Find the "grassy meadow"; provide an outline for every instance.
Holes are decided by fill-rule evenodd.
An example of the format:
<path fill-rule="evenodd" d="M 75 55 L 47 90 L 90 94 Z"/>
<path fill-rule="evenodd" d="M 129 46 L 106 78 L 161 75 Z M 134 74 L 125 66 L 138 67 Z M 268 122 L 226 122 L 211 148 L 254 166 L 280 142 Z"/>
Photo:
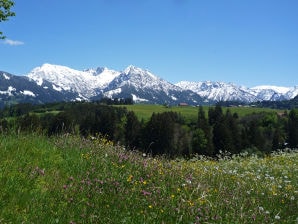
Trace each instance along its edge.
<path fill-rule="evenodd" d="M 196 122 L 198 114 L 198 107 L 190 106 L 173 106 L 167 107 L 162 105 L 144 104 L 133 104 L 135 105 L 131 105 L 119 106 L 120 107 L 126 107 L 129 111 L 133 111 L 137 115 L 140 120 L 144 118 L 144 121 L 148 121 L 153 113 L 161 113 L 169 111 L 171 111 L 179 113 L 189 121 L 194 121 Z M 268 108 L 246 107 L 222 107 L 223 109 L 224 114 L 228 108 L 232 113 L 237 113 L 240 117 L 254 113 L 265 112 L 283 112 L 283 110 L 273 109 Z M 209 106 L 203 106 L 206 116 L 208 116 L 208 112 Z"/>
<path fill-rule="evenodd" d="M 223 156 L 218 160 L 202 158 L 168 160 L 162 157 L 153 158 L 134 151 L 127 151 L 123 147 L 116 145 L 102 137 L 85 139 L 71 135 L 64 135 L 49 138 L 45 136 L 34 134 L 0 134 L 0 151 L 1 155 L 0 172 L 0 223 L 151 223 L 275 223 L 298 223 L 298 151 L 280 152 L 261 158 L 251 156 L 241 155 L 230 158 Z"/>

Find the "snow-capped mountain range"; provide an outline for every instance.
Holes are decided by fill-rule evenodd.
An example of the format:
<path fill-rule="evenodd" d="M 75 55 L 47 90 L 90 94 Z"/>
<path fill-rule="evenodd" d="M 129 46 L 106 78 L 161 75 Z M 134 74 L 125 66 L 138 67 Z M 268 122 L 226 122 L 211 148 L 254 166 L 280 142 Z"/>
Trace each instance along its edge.
<path fill-rule="evenodd" d="M 22 76 L 18 76 L 12 75 L 6 72 L 0 72 L 0 106 L 8 101 L 19 102 L 27 102 L 40 103 L 60 101 L 68 101 L 95 100 L 103 97 L 116 98 L 132 98 L 136 102 L 164 104 L 170 104 L 187 103 L 193 105 L 223 101 L 230 101 L 253 102 L 267 100 L 273 101 L 291 99 L 298 95 L 298 86 L 292 87 L 261 86 L 250 88 L 229 83 L 207 81 L 201 82 L 194 82 L 184 81 L 174 84 L 160 78 L 149 71 L 131 65 L 122 71 L 116 71 L 106 68 L 89 69 L 80 71 L 65 66 L 45 64 L 35 68 L 29 74 Z"/>
<path fill-rule="evenodd" d="M 244 86 L 238 86 L 232 83 L 216 82 L 212 81 L 196 82 L 182 81 L 176 84 L 176 85 L 184 89 L 189 89 L 203 97 L 205 97 L 209 100 L 216 101 L 237 101 L 251 103 L 249 102 L 264 101 L 273 101 L 288 100 L 294 98 L 298 93 L 298 86 L 290 87 L 266 86 L 257 86 L 252 88 L 248 88 Z"/>

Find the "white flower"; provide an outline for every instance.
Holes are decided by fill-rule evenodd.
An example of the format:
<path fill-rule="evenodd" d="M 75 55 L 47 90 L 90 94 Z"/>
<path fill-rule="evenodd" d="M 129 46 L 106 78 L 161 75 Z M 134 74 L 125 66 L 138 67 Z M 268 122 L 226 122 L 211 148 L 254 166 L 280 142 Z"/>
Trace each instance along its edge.
<path fill-rule="evenodd" d="M 192 182 L 192 181 L 188 179 L 185 181 L 189 184 L 193 183 Z"/>
<path fill-rule="evenodd" d="M 261 205 L 259 208 L 259 211 L 263 212 L 264 210 L 264 209 Z"/>
<path fill-rule="evenodd" d="M 278 216 L 277 214 L 275 217 L 276 220 L 279 220 L 280 218 L 279 214 Z"/>

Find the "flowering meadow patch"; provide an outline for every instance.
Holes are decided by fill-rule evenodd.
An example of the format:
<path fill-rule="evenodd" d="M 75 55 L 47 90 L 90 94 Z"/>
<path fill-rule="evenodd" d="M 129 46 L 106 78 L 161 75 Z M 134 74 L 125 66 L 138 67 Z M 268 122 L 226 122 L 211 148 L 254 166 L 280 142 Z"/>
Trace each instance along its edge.
<path fill-rule="evenodd" d="M 161 157 L 151 157 L 134 151 L 130 151 L 118 145 L 114 145 L 104 137 L 86 138 L 70 135 L 48 138 L 44 136 L 31 134 L 25 135 L 10 134 L 5 136 L 0 134 L 0 150 L 1 156 L 0 171 L 0 223 L 181 223 L 298 223 L 298 150 L 278 152 L 262 158 L 255 156 L 239 155 L 231 157 L 221 157 L 217 160 L 199 157 L 188 160 L 182 159 L 171 160 Z"/>

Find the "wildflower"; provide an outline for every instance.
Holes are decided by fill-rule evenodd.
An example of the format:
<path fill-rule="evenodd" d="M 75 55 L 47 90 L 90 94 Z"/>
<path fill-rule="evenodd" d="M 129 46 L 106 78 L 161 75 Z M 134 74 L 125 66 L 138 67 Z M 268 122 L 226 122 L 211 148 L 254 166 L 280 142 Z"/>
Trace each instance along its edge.
<path fill-rule="evenodd" d="M 175 196 L 173 193 L 171 196 L 172 199 L 176 197 Z"/>
<path fill-rule="evenodd" d="M 189 206 L 193 207 L 194 206 L 194 202 L 190 201 L 188 201 Z"/>
<path fill-rule="evenodd" d="M 151 209 L 154 207 L 151 205 L 147 206 Z"/>
<path fill-rule="evenodd" d="M 150 192 L 143 190 L 141 191 L 144 196 L 149 195 L 151 195 L 151 192 Z"/>
<path fill-rule="evenodd" d="M 45 175 L 45 169 L 39 169 L 39 174 L 43 176 Z"/>
<path fill-rule="evenodd" d="M 265 211 L 264 210 L 264 209 L 261 205 L 259 208 L 260 213 L 261 212 Z"/>
<path fill-rule="evenodd" d="M 192 182 L 189 178 L 188 180 L 187 178 L 186 183 L 191 184 Z"/>
<path fill-rule="evenodd" d="M 131 182 L 133 178 L 133 175 L 129 175 L 128 179 L 127 177 L 127 182 Z"/>
<path fill-rule="evenodd" d="M 276 220 L 280 220 L 280 216 L 277 214 L 275 217 Z"/>

